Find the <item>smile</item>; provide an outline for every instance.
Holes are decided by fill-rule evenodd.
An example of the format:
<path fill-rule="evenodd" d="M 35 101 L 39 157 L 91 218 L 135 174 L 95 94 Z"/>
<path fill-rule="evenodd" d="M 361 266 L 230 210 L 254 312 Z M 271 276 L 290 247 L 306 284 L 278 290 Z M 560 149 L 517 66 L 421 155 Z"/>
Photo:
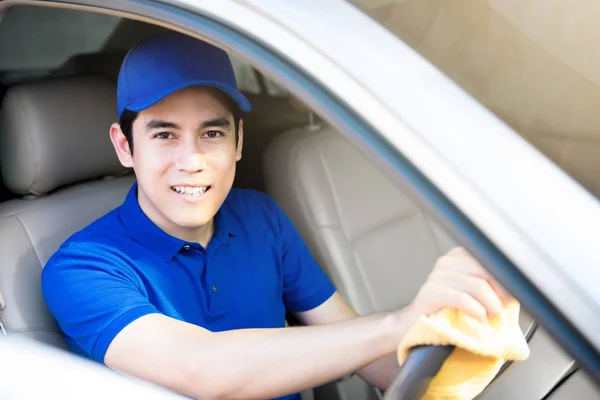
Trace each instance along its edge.
<path fill-rule="evenodd" d="M 171 189 L 177 193 L 180 194 L 190 196 L 200 196 L 208 191 L 211 187 L 212 186 L 172 186 Z"/>

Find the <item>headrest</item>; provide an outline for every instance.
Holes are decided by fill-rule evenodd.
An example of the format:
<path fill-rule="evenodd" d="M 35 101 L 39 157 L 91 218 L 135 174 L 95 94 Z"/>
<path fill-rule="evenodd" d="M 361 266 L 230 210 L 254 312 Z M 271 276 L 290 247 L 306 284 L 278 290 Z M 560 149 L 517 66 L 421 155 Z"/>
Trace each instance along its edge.
<path fill-rule="evenodd" d="M 0 111 L 0 167 L 5 184 L 12 192 L 23 195 L 29 194 L 40 195 L 64 185 L 109 175 L 119 175 L 126 171 L 119 162 L 109 138 L 110 125 L 117 120 L 116 105 L 116 84 L 104 76 L 75 76 L 19 85 L 7 89 Z"/>

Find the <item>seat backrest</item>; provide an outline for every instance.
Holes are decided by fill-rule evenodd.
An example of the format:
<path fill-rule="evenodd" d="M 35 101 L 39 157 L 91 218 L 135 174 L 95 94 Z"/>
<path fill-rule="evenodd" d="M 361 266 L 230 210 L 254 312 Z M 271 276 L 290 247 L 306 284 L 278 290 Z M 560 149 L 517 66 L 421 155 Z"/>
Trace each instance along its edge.
<path fill-rule="evenodd" d="M 431 270 L 437 258 L 455 245 L 451 237 L 402 191 L 338 133 L 328 128 L 316 131 L 294 130 L 283 135 L 270 145 L 265 156 L 265 175 L 268 191 L 286 212 L 307 241 L 314 255 L 333 280 L 340 292 L 360 315 L 403 307 L 411 301 Z"/>
<path fill-rule="evenodd" d="M 117 206 L 122 202 L 134 179 L 120 164 L 113 149 L 108 135 L 110 124 L 116 120 L 116 86 L 109 79 L 99 76 L 79 76 L 13 86 L 6 93 L 0 111 L 0 163 L 3 179 L 8 189 L 20 197 L 0 204 L 0 291 L 6 300 L 6 307 L 0 314 L 0 320 L 9 335 L 16 334 L 35 339 L 60 347 L 66 347 L 58 326 L 44 304 L 40 287 L 41 270 L 49 258 L 66 238 Z"/>
<path fill-rule="evenodd" d="M 339 133 L 329 128 L 293 130 L 280 136 L 266 149 L 264 168 L 267 190 L 284 210 L 305 239 L 313 254 L 339 291 L 360 315 L 404 307 L 411 301 L 433 267 L 437 258 L 456 244 L 451 237 L 394 182 Z M 526 362 L 511 364 L 478 399 L 486 400 L 542 398 L 573 369 L 573 360 L 539 327 L 534 332 L 532 319 L 522 311 L 521 320 L 522 329 L 530 334 L 531 356 Z M 337 394 L 344 399 L 359 399 L 353 394 L 358 391 L 340 389 Z"/>

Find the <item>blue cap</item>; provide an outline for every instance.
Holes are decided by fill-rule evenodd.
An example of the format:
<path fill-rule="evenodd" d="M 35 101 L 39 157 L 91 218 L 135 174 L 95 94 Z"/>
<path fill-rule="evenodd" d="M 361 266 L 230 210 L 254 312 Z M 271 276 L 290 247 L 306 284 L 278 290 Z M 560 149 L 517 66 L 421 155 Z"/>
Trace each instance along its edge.
<path fill-rule="evenodd" d="M 152 36 L 141 41 L 128 52 L 123 62 L 118 76 L 117 99 L 118 114 L 119 118 L 125 109 L 139 112 L 151 106 L 176 91 L 186 87 L 197 85 L 213 87 L 222 91 L 232 98 L 242 111 L 251 111 L 250 102 L 237 88 L 234 72 L 231 62 L 226 52 L 205 42 L 177 32 L 170 32 Z"/>

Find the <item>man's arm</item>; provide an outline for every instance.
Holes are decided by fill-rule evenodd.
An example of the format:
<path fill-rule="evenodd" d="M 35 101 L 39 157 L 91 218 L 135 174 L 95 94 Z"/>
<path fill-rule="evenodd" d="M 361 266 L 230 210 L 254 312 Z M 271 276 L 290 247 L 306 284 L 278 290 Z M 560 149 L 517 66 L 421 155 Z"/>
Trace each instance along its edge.
<path fill-rule="evenodd" d="M 343 321 L 354 319 L 359 317 L 353 308 L 349 306 L 340 294 L 336 292 L 333 296 L 320 306 L 312 310 L 297 314 L 298 319 L 304 324 L 309 326 L 336 323 Z M 384 356 L 356 371 L 359 376 L 373 385 L 381 389 L 386 389 L 392 381 L 399 369 L 396 353 L 393 350 L 392 353 Z M 408 316 L 405 316 L 406 324 L 410 325 L 412 322 Z M 396 345 L 400 344 L 397 341 Z"/>
<path fill-rule="evenodd" d="M 441 309 L 449 307 L 458 308 L 479 319 L 484 319 L 501 311 L 503 302 L 508 301 L 509 296 L 479 264 L 468 252 L 461 248 L 455 248 L 437 261 L 436 265 L 432 272 L 411 305 L 404 310 L 404 320 L 406 324 L 411 325 L 419 315 L 429 314 Z M 335 323 L 359 317 L 358 315 L 337 292 L 323 304 L 311 310 L 296 314 L 299 320 L 306 325 L 318 325 Z M 358 375 L 373 385 L 382 389 L 386 389 L 392 381 L 399 369 L 395 352 L 376 360 L 357 371 Z"/>
<path fill-rule="evenodd" d="M 391 313 L 358 318 L 327 325 L 278 329 L 251 329 L 212 333 L 200 327 L 157 314 L 150 314 L 136 320 L 123 329 L 110 344 L 104 359 L 105 364 L 114 369 L 154 383 L 194 398 L 261 399 L 278 397 L 329 382 L 362 368 L 376 360 L 394 352 L 409 323 L 406 313 Z"/>
<path fill-rule="evenodd" d="M 340 322 L 328 323 L 324 319 L 351 314 L 345 303 L 335 299 L 324 307 L 298 314 L 305 322 L 325 325 L 279 329 L 263 329 L 241 330 L 213 333 L 199 327 L 156 314 L 147 315 L 136 320 L 120 331 L 108 348 L 104 361 L 109 367 L 152 382 L 189 396 L 199 398 L 271 398 L 299 391 L 335 380 L 347 374 L 360 370 L 366 378 L 383 387 L 393 373 L 386 366 L 387 360 L 374 362 L 394 353 L 399 342 L 418 316 L 431 313 L 444 308 L 458 308 L 477 318 L 484 319 L 502 310 L 502 299 L 507 298 L 506 294 L 474 259 L 464 249 L 456 249 L 440 259 L 413 302 L 404 310 L 393 313 L 348 319 Z"/>

